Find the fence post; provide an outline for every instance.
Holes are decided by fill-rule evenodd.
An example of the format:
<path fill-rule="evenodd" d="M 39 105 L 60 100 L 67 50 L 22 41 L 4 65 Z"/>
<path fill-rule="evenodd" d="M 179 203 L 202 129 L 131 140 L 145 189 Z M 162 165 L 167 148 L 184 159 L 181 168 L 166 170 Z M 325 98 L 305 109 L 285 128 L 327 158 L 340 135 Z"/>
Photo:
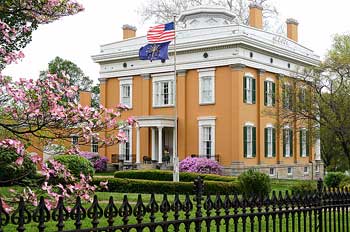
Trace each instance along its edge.
<path fill-rule="evenodd" d="M 323 218 L 322 214 L 323 208 L 323 180 L 320 178 L 317 182 L 317 192 L 319 200 L 318 205 L 319 209 L 318 210 L 318 231 L 321 232 L 323 231 Z"/>
<path fill-rule="evenodd" d="M 196 216 L 195 231 L 197 232 L 201 232 L 201 225 L 202 221 L 201 220 L 202 216 L 202 212 L 201 212 L 203 196 L 204 188 L 204 184 L 203 180 L 199 175 L 194 181 L 194 187 L 196 206 Z"/>

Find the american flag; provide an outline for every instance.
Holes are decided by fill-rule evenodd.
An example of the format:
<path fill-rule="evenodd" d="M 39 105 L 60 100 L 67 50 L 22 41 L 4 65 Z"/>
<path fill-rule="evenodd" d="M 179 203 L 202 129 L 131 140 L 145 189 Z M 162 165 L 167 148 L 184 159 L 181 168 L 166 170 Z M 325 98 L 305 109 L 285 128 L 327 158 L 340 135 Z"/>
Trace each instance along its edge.
<path fill-rule="evenodd" d="M 175 22 L 171 22 L 169 23 L 157 25 L 153 27 L 150 27 L 149 31 L 147 33 L 147 39 L 149 43 L 159 43 L 168 42 L 173 40 L 175 36 L 174 23 Z"/>

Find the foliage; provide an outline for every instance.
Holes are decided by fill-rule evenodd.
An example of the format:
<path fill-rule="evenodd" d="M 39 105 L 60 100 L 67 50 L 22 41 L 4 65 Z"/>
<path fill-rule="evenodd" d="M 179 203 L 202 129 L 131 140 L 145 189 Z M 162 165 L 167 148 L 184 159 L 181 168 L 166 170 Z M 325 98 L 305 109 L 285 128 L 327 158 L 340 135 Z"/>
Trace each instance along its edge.
<path fill-rule="evenodd" d="M 87 159 L 92 163 L 93 167 L 94 168 L 96 172 L 102 172 L 107 170 L 107 166 L 108 158 L 104 157 L 100 157 L 97 153 L 84 151 L 80 151 L 82 152 L 79 152 L 79 155 Z"/>
<path fill-rule="evenodd" d="M 344 173 L 340 172 L 328 172 L 324 178 L 324 182 L 327 187 L 336 188 L 338 188 L 343 179 L 346 177 Z"/>
<path fill-rule="evenodd" d="M 225 8 L 231 12 L 236 16 L 234 20 L 237 23 L 244 24 L 248 24 L 249 20 L 249 3 L 255 3 L 261 5 L 263 8 L 263 14 L 265 27 L 269 24 L 273 24 L 273 21 L 278 17 L 278 12 L 271 2 L 272 1 L 266 0 L 165 0 L 167 1 L 159 0 L 148 0 L 141 5 L 138 11 L 139 15 L 146 21 L 152 21 L 158 23 L 164 23 L 169 21 L 173 21 L 174 14 L 178 16 L 184 11 L 193 7 L 205 5 L 217 6 L 221 6 Z"/>
<path fill-rule="evenodd" d="M 302 181 L 297 183 L 298 184 L 292 185 L 291 190 L 296 193 L 303 194 L 305 194 L 309 192 L 315 191 L 317 190 L 317 186 L 315 182 L 316 181 L 311 181 L 306 180 Z"/>
<path fill-rule="evenodd" d="M 19 183 L 25 178 L 34 178 L 36 171 L 36 167 L 33 163 L 29 156 L 25 156 L 23 160 L 22 165 L 19 166 L 15 161 L 18 159 L 19 155 L 15 150 L 11 149 L 0 148 L 0 186 L 5 185 L 12 185 L 15 183 Z"/>
<path fill-rule="evenodd" d="M 93 86 L 92 85 L 91 93 L 92 95 L 91 100 L 91 107 L 98 108 L 100 103 L 100 86 L 101 85 L 97 84 Z"/>
<path fill-rule="evenodd" d="M 73 176 L 77 178 L 80 177 L 81 173 L 86 176 L 93 176 L 94 172 L 94 170 L 91 162 L 87 159 L 83 157 L 76 155 L 56 155 L 58 156 L 54 156 L 54 160 L 57 161 L 65 166 Z"/>
<path fill-rule="evenodd" d="M 221 175 L 222 173 L 222 167 L 215 161 L 210 159 L 204 158 L 188 157 L 185 159 L 179 162 L 179 168 L 180 172 L 190 172 L 206 174 L 216 174 Z"/>
<path fill-rule="evenodd" d="M 64 76 L 69 78 L 69 85 L 74 86 L 78 86 L 79 90 L 86 91 L 90 91 L 92 88 L 93 81 L 87 76 L 84 73 L 76 64 L 68 60 L 66 60 L 60 57 L 56 57 L 51 61 L 50 61 L 48 65 L 48 69 L 40 72 L 40 78 L 43 79 L 47 78 L 47 74 L 55 74 L 60 78 L 64 77 Z"/>
<path fill-rule="evenodd" d="M 157 170 L 128 170 L 126 171 L 119 171 L 115 172 L 114 176 L 117 178 L 136 179 L 150 180 L 163 181 L 172 181 L 173 179 L 173 172 L 171 171 Z M 203 174 L 184 172 L 180 172 L 179 175 L 180 181 L 185 182 L 192 182 L 199 176 L 200 176 L 206 181 L 213 181 L 230 182 L 235 181 L 238 179 L 234 177 L 223 176 L 212 174 Z"/>
<path fill-rule="evenodd" d="M 252 170 L 248 170 L 239 175 L 238 179 L 240 192 L 249 196 L 251 195 L 260 196 L 265 196 L 269 194 L 271 190 L 271 183 L 270 178 L 267 174 Z"/>
<path fill-rule="evenodd" d="M 165 193 L 174 194 L 174 193 L 187 194 L 185 193 L 193 194 L 194 190 L 194 185 L 190 182 L 183 182 L 161 181 L 140 180 L 132 179 L 110 178 L 94 178 L 93 183 L 96 184 L 108 181 L 108 190 L 111 192 L 136 193 Z M 237 183 L 229 182 L 208 181 L 204 181 L 204 189 L 205 193 L 216 194 L 216 193 L 225 194 L 227 193 L 232 194 L 238 192 Z"/>

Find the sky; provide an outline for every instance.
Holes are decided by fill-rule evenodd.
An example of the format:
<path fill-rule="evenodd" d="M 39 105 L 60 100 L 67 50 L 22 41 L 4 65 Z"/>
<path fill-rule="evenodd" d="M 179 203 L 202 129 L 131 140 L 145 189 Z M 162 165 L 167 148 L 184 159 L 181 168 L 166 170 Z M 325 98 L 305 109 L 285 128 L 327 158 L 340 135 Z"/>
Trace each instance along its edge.
<path fill-rule="evenodd" d="M 37 78 L 41 70 L 47 69 L 47 63 L 57 56 L 67 59 L 75 63 L 91 78 L 96 82 L 99 76 L 99 65 L 92 62 L 91 56 L 98 54 L 100 45 L 117 41 L 122 40 L 122 26 L 125 24 L 130 24 L 137 27 L 137 36 L 145 35 L 149 26 L 154 25 L 150 22 L 142 22 L 140 16 L 138 16 L 137 11 L 145 0 L 77 0 L 84 5 L 85 11 L 76 15 L 67 17 L 46 25 L 42 25 L 33 34 L 32 42 L 22 51 L 25 53 L 25 58 L 17 64 L 10 64 L 2 73 L 12 76 L 16 79 L 21 78 Z M 319 55 L 323 57 L 331 46 L 332 38 L 335 34 L 350 33 L 350 23 L 349 16 L 350 0 L 335 0 L 329 1 L 321 0 L 270 0 L 276 7 L 280 14 L 280 17 L 283 22 L 288 18 L 292 17 L 299 21 L 299 43 L 313 50 Z"/>

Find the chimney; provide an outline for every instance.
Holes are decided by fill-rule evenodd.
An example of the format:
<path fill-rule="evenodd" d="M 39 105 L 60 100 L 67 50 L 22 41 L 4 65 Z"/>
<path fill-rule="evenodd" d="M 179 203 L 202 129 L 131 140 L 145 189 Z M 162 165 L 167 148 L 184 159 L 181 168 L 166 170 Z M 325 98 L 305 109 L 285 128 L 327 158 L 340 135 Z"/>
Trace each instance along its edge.
<path fill-rule="evenodd" d="M 263 7 L 259 4 L 255 3 L 251 3 L 249 6 L 250 9 L 249 14 L 249 25 L 252 27 L 260 29 L 263 29 L 263 22 L 262 13 Z"/>
<path fill-rule="evenodd" d="M 286 22 L 287 26 L 287 37 L 290 39 L 296 41 L 294 42 L 298 42 L 298 23 L 299 25 L 298 21 L 292 18 L 288 18 Z"/>
<path fill-rule="evenodd" d="M 122 28 L 123 30 L 123 38 L 124 40 L 127 39 L 131 38 L 136 37 L 136 29 L 137 31 L 136 27 L 126 24 L 125 25 L 124 24 Z"/>

